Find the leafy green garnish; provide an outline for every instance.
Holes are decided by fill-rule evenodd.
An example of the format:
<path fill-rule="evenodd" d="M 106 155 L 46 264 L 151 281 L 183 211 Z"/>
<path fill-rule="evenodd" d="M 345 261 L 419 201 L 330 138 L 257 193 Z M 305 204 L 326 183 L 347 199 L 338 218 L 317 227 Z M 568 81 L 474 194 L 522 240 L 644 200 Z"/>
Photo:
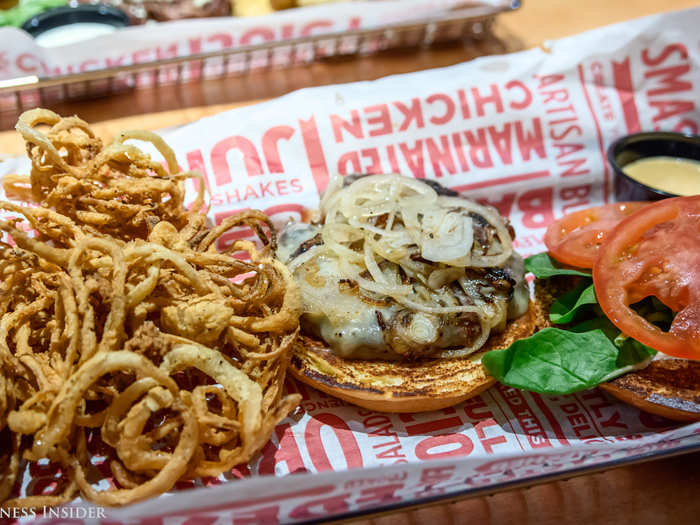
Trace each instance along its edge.
<path fill-rule="evenodd" d="M 573 275 L 578 276 L 591 277 L 591 273 L 589 272 L 563 267 L 557 263 L 546 253 L 540 253 L 526 258 L 524 262 L 526 270 L 534 274 L 538 278 L 542 279 L 552 277 L 558 275 Z"/>
<path fill-rule="evenodd" d="M 619 352 L 616 364 L 617 364 L 618 368 L 623 368 L 633 366 L 655 355 L 657 351 L 629 337 L 625 337 L 623 343 L 619 348 Z"/>
<path fill-rule="evenodd" d="M 551 321 L 556 324 L 563 324 L 570 323 L 579 312 L 586 309 L 585 307 L 592 305 L 597 305 L 597 301 L 593 284 L 591 283 L 589 279 L 585 279 L 576 287 L 563 295 L 551 304 L 549 316 Z"/>
<path fill-rule="evenodd" d="M 607 317 L 598 317 L 582 322 L 568 329 L 578 333 L 594 330 L 601 330 L 618 349 L 618 357 L 616 363 L 619 368 L 629 367 L 637 364 L 656 354 L 655 350 L 621 333 Z"/>
<path fill-rule="evenodd" d="M 11 26 L 20 27 L 30 18 L 51 8 L 62 6 L 68 4 L 67 0 L 21 0 L 16 6 L 6 10 L 0 10 L 0 26 Z"/>
<path fill-rule="evenodd" d="M 624 336 L 601 311 L 597 301 L 590 273 L 561 267 L 545 253 L 525 259 L 525 267 L 538 278 L 542 279 L 560 275 L 571 275 L 583 277 L 577 286 L 554 301 L 549 312 L 550 320 L 557 324 L 568 324 L 579 321 L 565 330 L 558 328 L 546 328 L 527 338 L 516 341 L 507 349 L 490 351 L 484 354 L 481 361 L 489 373 L 502 383 L 513 387 L 545 394 L 560 395 L 588 389 L 630 371 L 654 356 L 656 351 L 631 338 Z M 663 305 L 659 306 L 651 300 L 646 300 L 639 304 L 638 311 L 647 318 L 661 324 L 665 323 L 670 313 Z"/>
<path fill-rule="evenodd" d="M 594 387 L 605 377 L 617 369 L 618 350 L 601 330 L 596 330 L 577 333 L 555 328 L 545 328 L 528 338 L 515 341 L 508 349 L 488 351 L 482 358 L 482 363 L 490 374 L 503 384 L 518 388 L 545 394 L 566 394 Z"/>

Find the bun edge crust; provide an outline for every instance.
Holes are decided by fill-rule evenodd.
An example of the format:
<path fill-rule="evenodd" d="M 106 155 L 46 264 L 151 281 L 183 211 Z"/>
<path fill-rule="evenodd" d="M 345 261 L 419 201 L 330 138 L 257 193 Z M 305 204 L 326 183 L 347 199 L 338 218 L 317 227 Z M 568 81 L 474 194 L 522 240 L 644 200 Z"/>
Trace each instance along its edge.
<path fill-rule="evenodd" d="M 352 404 L 377 412 L 407 413 L 437 410 L 449 407 L 482 393 L 496 382 L 481 365 L 480 358 L 488 350 L 506 348 L 513 342 L 551 324 L 548 319 L 549 308 L 554 298 L 575 285 L 575 278 L 535 281 L 535 297 L 525 315 L 509 322 L 504 333 L 493 335 L 479 352 L 463 358 L 433 359 L 414 362 L 350 360 L 335 356 L 325 342 L 300 334 L 295 346 L 289 369 L 293 376 L 304 383 Z M 700 362 L 674 359 L 653 361 L 646 369 L 630 373 L 598 386 L 612 396 L 643 411 L 677 421 L 700 421 Z"/>
<path fill-rule="evenodd" d="M 300 335 L 295 346 L 289 369 L 295 378 L 321 391 L 363 408 L 378 412 L 407 413 L 437 410 L 452 406 L 481 393 L 496 382 L 480 363 L 480 358 L 486 351 L 508 347 L 514 341 L 533 334 L 537 325 L 536 314 L 537 310 L 531 301 L 528 311 L 522 316 L 509 322 L 502 333 L 492 335 L 481 350 L 466 357 L 425 359 L 416 361 L 359 360 L 345 359 L 335 355 L 324 341 L 304 335 Z"/>

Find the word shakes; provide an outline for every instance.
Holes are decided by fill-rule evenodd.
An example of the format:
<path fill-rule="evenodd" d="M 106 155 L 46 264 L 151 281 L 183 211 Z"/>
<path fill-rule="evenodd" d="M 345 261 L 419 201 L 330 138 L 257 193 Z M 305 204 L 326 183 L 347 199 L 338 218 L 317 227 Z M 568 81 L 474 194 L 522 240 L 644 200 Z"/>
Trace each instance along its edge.
<path fill-rule="evenodd" d="M 269 127 L 256 138 L 240 135 L 227 136 L 214 144 L 208 152 L 208 159 L 201 149 L 187 152 L 185 157 L 188 169 L 202 173 L 205 186 L 212 194 L 213 206 L 248 200 L 282 196 L 303 191 L 301 178 L 290 175 L 294 167 L 298 168 L 297 152 L 304 151 L 310 172 L 319 191 L 327 186 L 328 172 L 315 118 L 298 119 L 294 126 L 288 124 Z M 195 190 L 199 190 L 200 179 L 194 179 Z"/>

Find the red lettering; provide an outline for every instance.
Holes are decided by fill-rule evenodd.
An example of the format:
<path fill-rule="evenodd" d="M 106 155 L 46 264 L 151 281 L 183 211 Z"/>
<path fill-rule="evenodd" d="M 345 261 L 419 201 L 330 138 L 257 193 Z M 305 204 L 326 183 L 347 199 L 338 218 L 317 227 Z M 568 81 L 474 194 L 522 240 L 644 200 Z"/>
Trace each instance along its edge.
<path fill-rule="evenodd" d="M 446 434 L 448 435 L 432 436 L 428 437 L 419 442 L 415 448 L 415 454 L 418 459 L 423 460 L 451 457 L 467 456 L 473 451 L 474 446 L 470 438 L 462 434 Z M 441 452 L 431 452 L 434 448 L 447 446 L 458 445 L 450 450 Z"/>
<path fill-rule="evenodd" d="M 399 148 L 405 159 L 411 172 L 415 178 L 425 178 L 425 171 L 423 155 L 423 141 L 419 139 L 415 143 L 414 147 L 410 148 L 407 143 L 400 143 Z"/>
<path fill-rule="evenodd" d="M 502 435 L 487 437 L 484 429 L 491 427 L 496 427 L 500 429 L 500 425 L 493 419 L 486 419 L 478 422 L 474 427 L 478 438 L 484 449 L 487 454 L 492 454 L 494 445 L 506 443 L 507 439 Z"/>
<path fill-rule="evenodd" d="M 491 158 L 486 136 L 486 131 L 482 128 L 477 130 L 476 137 L 472 131 L 465 131 L 464 134 L 469 146 L 469 157 L 475 167 L 482 168 L 489 168 L 494 166 L 493 162 Z"/>
<path fill-rule="evenodd" d="M 404 131 L 408 129 L 411 124 L 411 122 L 415 120 L 417 128 L 424 128 L 424 122 L 421 110 L 420 102 L 418 98 L 412 98 L 410 108 L 401 102 L 395 102 L 394 104 L 399 111 L 401 112 L 404 119 L 398 130 L 400 131 Z"/>
<path fill-rule="evenodd" d="M 591 185 L 582 185 L 578 186 L 574 186 L 560 189 L 560 198 L 564 201 L 574 201 L 574 202 L 563 205 L 563 212 L 566 213 L 572 208 L 589 204 L 589 197 L 591 190 Z"/>
<path fill-rule="evenodd" d="M 547 75 L 539 77 L 538 89 L 563 81 L 565 77 L 563 74 L 554 74 L 552 75 Z"/>
<path fill-rule="evenodd" d="M 275 431 L 279 444 L 276 448 L 272 441 L 268 441 L 261 453 L 261 458 L 259 466 L 259 473 L 265 475 L 271 475 L 275 473 L 276 465 L 285 462 L 288 473 L 307 472 L 296 440 L 289 424 L 285 423 L 276 427 Z"/>
<path fill-rule="evenodd" d="M 151 61 L 151 55 L 152 51 L 149 49 L 141 49 L 143 50 L 138 50 L 132 53 L 132 63 L 138 63 L 147 62 Z"/>
<path fill-rule="evenodd" d="M 532 121 L 533 127 L 532 132 L 525 131 L 522 122 L 516 122 L 515 125 L 516 138 L 522 157 L 524 161 L 529 161 L 533 152 L 540 158 L 545 159 L 546 155 L 544 146 L 541 122 L 539 118 L 534 118 Z"/>
<path fill-rule="evenodd" d="M 690 119 L 683 119 L 674 126 L 673 131 L 681 133 L 692 134 L 697 135 L 699 130 L 698 124 Z"/>
<path fill-rule="evenodd" d="M 455 112 L 455 104 L 451 97 L 442 93 L 433 94 L 426 98 L 426 102 L 431 105 L 441 101 L 444 105 L 444 112 L 441 116 L 433 115 L 429 120 L 432 124 L 441 125 L 448 123 L 453 119 Z M 465 92 L 461 90 L 463 94 Z"/>
<path fill-rule="evenodd" d="M 356 504 L 364 508 L 372 507 L 380 505 L 390 505 L 395 503 L 399 503 L 403 500 L 395 494 L 396 490 L 403 488 L 403 484 L 392 484 L 388 485 L 380 486 L 365 489 L 360 492 L 360 497 L 356 500 Z"/>
<path fill-rule="evenodd" d="M 511 122 L 505 124 L 502 131 L 497 131 L 495 126 L 488 126 L 487 130 L 496 150 L 504 164 L 512 164 L 511 135 Z"/>
<path fill-rule="evenodd" d="M 364 149 L 360 151 L 361 156 L 370 160 L 371 164 L 366 167 L 363 171 L 363 173 L 372 174 L 378 174 L 382 173 L 382 169 L 381 164 L 379 153 L 377 148 L 372 148 L 368 149 Z"/>
<path fill-rule="evenodd" d="M 377 459 L 395 459 L 404 458 L 406 457 L 402 452 L 402 448 L 400 444 L 396 446 L 378 453 L 376 456 Z M 397 438 L 398 441 L 398 435 Z"/>
<path fill-rule="evenodd" d="M 668 118 L 690 112 L 694 110 L 694 104 L 692 101 L 680 100 L 667 100 L 663 101 L 653 101 L 649 102 L 650 106 L 656 109 L 656 112 L 652 119 L 655 123 Z"/>
<path fill-rule="evenodd" d="M 122 65 L 126 57 L 123 55 L 115 59 L 108 56 L 106 58 L 106 67 L 108 68 L 117 66 Z"/>
<path fill-rule="evenodd" d="M 462 420 L 458 416 L 439 419 L 434 419 L 426 422 L 410 425 L 406 425 L 406 431 L 409 436 L 420 435 L 439 431 L 460 426 L 462 425 Z"/>
<path fill-rule="evenodd" d="M 506 193 L 500 200 L 480 199 L 479 198 L 479 202 L 493 206 L 498 210 L 500 214 L 506 217 L 510 215 L 513 205 L 515 201 L 516 193 Z"/>
<path fill-rule="evenodd" d="M 585 416 L 581 413 L 575 413 L 577 414 L 570 415 L 567 417 L 572 426 L 585 425 L 587 424 L 587 420 Z"/>
<path fill-rule="evenodd" d="M 243 162 L 248 176 L 263 175 L 262 163 L 254 144 L 247 138 L 240 136 L 233 136 L 220 141 L 212 148 L 211 159 L 216 185 L 219 186 L 232 182 L 232 175 L 227 158 L 227 154 L 231 149 L 238 149 L 243 156 Z"/>
<path fill-rule="evenodd" d="M 301 36 L 308 36 L 313 34 L 315 30 L 320 29 L 331 28 L 334 24 L 330 21 L 326 20 L 316 21 L 310 22 L 303 26 L 301 30 Z M 319 31 L 315 34 L 323 33 L 325 31 Z"/>
<path fill-rule="evenodd" d="M 660 77 L 659 81 L 660 87 L 651 89 L 646 93 L 650 96 L 653 96 L 692 90 L 692 86 L 691 82 L 679 80 L 680 76 L 690 71 L 690 64 L 684 64 L 645 72 L 645 78 Z"/>
<path fill-rule="evenodd" d="M 469 171 L 469 167 L 463 150 L 462 145 L 461 137 L 459 133 L 453 133 L 452 136 L 454 147 L 460 167 L 461 171 L 465 172 Z"/>
<path fill-rule="evenodd" d="M 618 428 L 627 429 L 628 425 L 621 420 L 621 414 L 616 411 L 610 417 L 605 420 L 601 422 L 602 427 L 614 427 Z"/>
<path fill-rule="evenodd" d="M 464 404 L 464 409 L 465 413 L 470 420 L 475 421 L 492 418 L 494 417 L 492 412 L 488 408 L 488 406 L 480 395 L 467 400 Z"/>
<path fill-rule="evenodd" d="M 293 192 L 298 193 L 302 192 L 303 190 L 300 179 L 295 178 L 290 180 L 290 185 L 292 186 Z"/>
<path fill-rule="evenodd" d="M 345 512 L 349 509 L 348 499 L 351 494 L 345 493 L 303 503 L 295 508 L 290 513 L 290 518 L 297 520 L 310 520 L 316 518 L 328 518 L 333 515 Z"/>
<path fill-rule="evenodd" d="M 387 156 L 388 154 L 390 168 L 392 173 L 400 173 L 397 156 L 396 155 L 396 151 L 394 145 L 388 145 L 387 148 Z"/>
<path fill-rule="evenodd" d="M 680 43 L 675 43 L 664 47 L 660 54 L 655 57 L 651 57 L 649 50 L 646 49 L 642 51 L 642 60 L 644 64 L 651 67 L 658 66 L 671 56 L 672 53 L 677 52 L 683 60 L 687 60 L 688 56 L 688 52 L 686 46 Z"/>
<path fill-rule="evenodd" d="M 200 183 L 202 179 L 204 181 L 205 187 L 209 192 L 211 189 L 201 149 L 186 153 L 186 158 L 189 170 L 198 172 L 202 175 L 201 179 L 197 177 L 192 179 L 194 185 L 195 191 L 199 191 Z"/>
<path fill-rule="evenodd" d="M 289 191 L 288 193 L 286 186 L 287 181 L 283 180 L 279 180 L 275 182 L 275 184 L 278 195 L 282 196 L 287 195 L 288 195 Z"/>
<path fill-rule="evenodd" d="M 368 126 L 375 126 L 374 129 L 370 129 L 368 135 L 374 137 L 389 134 L 392 132 L 391 120 L 388 105 L 386 104 L 381 104 L 368 107 L 364 109 L 364 112 L 367 117 L 367 122 Z"/>
<path fill-rule="evenodd" d="M 27 53 L 23 53 L 18 55 L 16 59 L 16 64 L 17 68 L 24 72 L 28 73 L 39 72 L 39 59 L 35 55 Z"/>
<path fill-rule="evenodd" d="M 584 149 L 584 144 L 557 143 L 553 143 L 553 147 L 557 148 L 559 151 L 555 158 L 558 160 L 564 157 Z"/>
<path fill-rule="evenodd" d="M 208 37 L 206 41 L 209 43 L 220 43 L 220 48 L 222 49 L 229 48 L 233 46 L 233 40 L 232 36 L 226 33 L 217 33 Z"/>
<path fill-rule="evenodd" d="M 511 101 L 509 105 L 510 108 L 520 110 L 527 108 L 532 102 L 533 97 L 532 94 L 526 85 L 522 82 L 518 80 L 510 80 L 505 86 L 506 90 L 518 89 L 522 92 L 523 96 L 522 100 L 518 101 Z"/>
<path fill-rule="evenodd" d="M 156 55 L 156 59 L 159 60 L 169 58 L 173 58 L 178 56 L 178 44 L 173 44 L 164 50 L 163 51 L 160 47 L 156 47 L 155 53 Z"/>
<path fill-rule="evenodd" d="M 262 140 L 262 148 L 269 173 L 284 173 L 283 165 L 280 158 L 278 142 L 281 140 L 289 140 L 293 135 L 295 130 L 290 126 L 275 126 L 264 133 Z"/>
<path fill-rule="evenodd" d="M 251 510 L 237 511 L 233 516 L 232 521 L 233 525 L 257 525 L 262 523 L 271 525 L 279 523 L 279 505 L 273 505 L 257 509 Z"/>
<path fill-rule="evenodd" d="M 523 194 L 518 200 L 518 207 L 523 213 L 522 224 L 528 228 L 534 229 L 547 227 L 554 219 L 553 208 L 552 204 L 553 200 L 553 192 L 552 188 L 542 188 L 528 191 Z"/>
<path fill-rule="evenodd" d="M 449 140 L 446 135 L 442 135 L 440 138 L 441 147 L 438 146 L 433 138 L 426 138 L 426 144 L 427 150 L 434 172 L 437 177 L 443 177 L 443 167 L 448 173 L 452 175 L 456 173 L 455 164 L 451 154 Z"/>
<path fill-rule="evenodd" d="M 470 118 L 470 110 L 469 108 L 465 90 L 460 88 L 457 93 L 460 104 L 460 109 L 462 114 L 462 118 L 465 120 Z"/>
<path fill-rule="evenodd" d="M 305 431 L 305 442 L 312 462 L 317 471 L 323 471 L 332 470 L 332 466 L 326 453 L 321 438 L 321 429 L 325 426 L 329 427 L 334 433 L 341 447 L 348 468 L 355 468 L 362 467 L 363 464 L 361 452 L 351 430 L 343 419 L 331 413 L 322 413 L 314 416 L 307 424 Z"/>
<path fill-rule="evenodd" d="M 312 175 L 318 192 L 322 193 L 325 189 L 328 183 L 329 175 L 324 153 L 314 116 L 308 120 L 299 119 L 298 120 L 307 158 Z"/>
<path fill-rule="evenodd" d="M 339 159 L 337 165 L 337 169 L 339 174 L 343 175 L 360 173 L 361 168 L 360 165 L 360 161 L 358 152 L 354 151 L 343 154 Z M 350 164 L 350 169 L 348 169 L 348 164 Z"/>
<path fill-rule="evenodd" d="M 487 104 L 494 104 L 497 113 L 502 113 L 504 110 L 503 105 L 497 84 L 490 84 L 490 94 L 485 96 L 479 93 L 478 88 L 474 87 L 471 88 L 471 93 L 475 103 L 476 109 L 477 116 L 485 116 L 485 111 L 484 109 Z"/>
<path fill-rule="evenodd" d="M 453 466 L 444 466 L 440 467 L 435 467 L 425 468 L 422 470 L 419 483 L 422 485 L 436 485 L 442 482 L 445 482 L 450 480 L 456 468 Z"/>
<path fill-rule="evenodd" d="M 590 170 L 587 168 L 582 170 L 577 169 L 586 164 L 586 158 L 581 158 L 577 159 L 573 159 L 566 161 L 559 162 L 559 166 L 569 166 L 561 174 L 562 177 L 566 177 L 570 176 L 581 175 L 590 173 Z"/>
<path fill-rule="evenodd" d="M 202 37 L 196 37 L 188 39 L 189 54 L 196 54 L 202 52 Z"/>
<path fill-rule="evenodd" d="M 566 127 L 563 131 L 558 134 L 553 130 L 555 129 L 550 130 L 550 136 L 555 140 L 561 140 L 565 139 L 567 135 L 571 132 L 575 131 L 578 136 L 582 136 L 583 132 L 582 128 L 578 125 L 573 125 Z M 568 121 L 574 121 L 578 119 L 572 118 L 570 119 L 564 119 L 550 122 L 550 124 L 560 123 Z"/>
<path fill-rule="evenodd" d="M 351 117 L 352 122 L 347 121 L 337 115 L 330 115 L 331 124 L 333 131 L 336 143 L 342 143 L 344 139 L 342 131 L 345 130 L 354 137 L 360 139 L 364 138 L 359 112 L 356 110 L 352 110 Z"/>
<path fill-rule="evenodd" d="M 99 64 L 97 60 L 91 59 L 85 61 L 80 64 L 79 69 L 82 73 L 92 68 L 93 69 L 97 69 Z"/>

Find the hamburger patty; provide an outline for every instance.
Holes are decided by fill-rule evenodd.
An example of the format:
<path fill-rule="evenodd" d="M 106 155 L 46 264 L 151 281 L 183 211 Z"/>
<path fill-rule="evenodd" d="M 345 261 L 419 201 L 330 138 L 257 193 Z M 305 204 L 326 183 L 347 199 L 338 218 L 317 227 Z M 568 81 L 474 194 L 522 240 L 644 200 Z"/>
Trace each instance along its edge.
<path fill-rule="evenodd" d="M 293 272 L 304 298 L 304 314 L 301 322 L 305 333 L 324 340 L 339 357 L 365 359 L 413 359 L 432 356 L 444 350 L 472 346 L 482 333 L 482 323 L 476 313 L 468 312 L 441 315 L 415 310 L 397 302 L 388 297 L 362 290 L 356 281 L 344 275 L 337 257 L 321 254 L 298 266 Z M 486 304 L 495 312 L 493 325 L 487 328 L 495 332 L 502 331 L 507 321 L 523 314 L 527 309 L 529 297 L 524 277 L 524 267 L 521 257 L 514 252 L 503 265 L 495 267 L 451 267 L 423 259 L 417 247 L 411 257 L 412 261 L 425 267 L 425 274 L 429 274 L 433 268 L 446 271 L 444 282 L 431 283 L 437 306 L 442 295 L 456 298 L 460 305 Z M 292 224 L 282 231 L 279 238 L 278 258 L 289 264 L 315 247 L 323 245 L 320 226 L 309 224 Z M 486 252 L 494 240 L 494 230 L 484 218 L 472 213 L 470 223 L 473 229 L 474 249 Z M 441 194 L 453 196 L 452 192 L 432 182 L 431 187 Z M 360 277 L 371 278 L 366 272 Z M 381 216 L 376 222 L 381 226 Z M 407 277 L 404 284 L 411 284 Z"/>

